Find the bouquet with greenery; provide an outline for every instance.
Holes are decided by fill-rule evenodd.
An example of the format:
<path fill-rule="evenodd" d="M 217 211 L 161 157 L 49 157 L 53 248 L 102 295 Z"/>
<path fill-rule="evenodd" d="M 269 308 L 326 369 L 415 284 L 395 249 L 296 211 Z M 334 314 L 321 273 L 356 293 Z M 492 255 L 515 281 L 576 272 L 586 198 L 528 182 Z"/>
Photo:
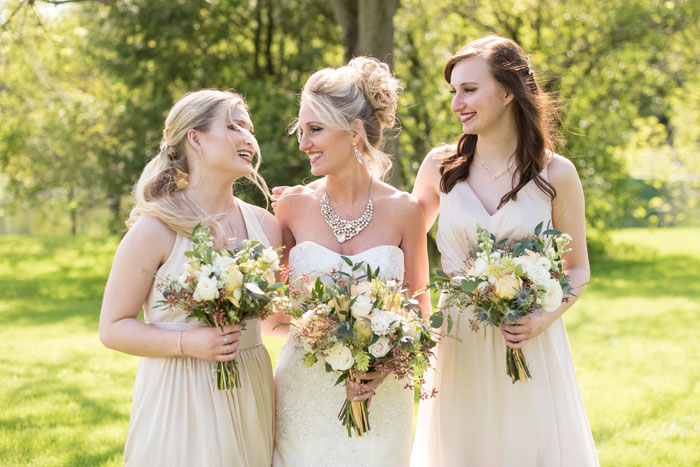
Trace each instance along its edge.
<path fill-rule="evenodd" d="M 351 268 L 351 273 L 335 272 L 322 280 L 319 276 L 313 284 L 305 275 L 288 286 L 291 298 L 287 313 L 291 315 L 296 339 L 302 343 L 305 351 L 304 363 L 308 368 L 321 361 L 327 371 L 339 373 L 336 385 L 347 379 L 359 382 L 361 375 L 369 371 L 392 372 L 399 379 L 405 379 L 411 388 L 414 382 L 422 384 L 422 377 L 429 365 L 429 358 L 436 343 L 430 326 L 424 322 L 417 300 L 408 296 L 406 287 L 396 280 L 381 280 L 379 268 L 373 270 L 363 262 L 354 263 L 347 257 L 342 258 Z M 345 401 L 337 418 L 347 427 L 348 436 L 365 434 L 370 428 L 366 401 Z M 429 397 L 423 391 L 420 397 Z"/>
<path fill-rule="evenodd" d="M 245 327 L 245 319 L 258 318 L 263 319 L 271 314 L 277 309 L 276 305 L 284 296 L 284 284 L 276 281 L 276 272 L 280 268 L 278 252 L 254 240 L 246 239 L 234 250 L 225 249 L 215 250 L 210 228 L 198 224 L 194 229 L 192 235 L 192 250 L 185 253 L 187 259 L 182 274 L 175 280 L 166 279 L 160 286 L 164 299 L 160 302 L 172 310 L 176 307 L 184 309 L 189 317 L 193 317 L 212 327 L 222 327 L 229 324 L 241 323 Z M 236 361 L 216 362 L 214 373 L 217 389 L 224 390 L 240 386 Z"/>
<path fill-rule="evenodd" d="M 534 234 L 516 242 L 510 247 L 505 247 L 508 239 L 496 240 L 493 234 L 482 228 L 478 229 L 478 243 L 474 256 L 467 261 L 463 269 L 449 275 L 440 271 L 435 282 L 437 287 L 449 293 L 444 307 L 456 307 L 461 310 L 469 308 L 474 311 L 475 319 L 470 319 L 471 328 L 478 331 L 480 323 L 497 327 L 502 323 L 510 323 L 540 308 L 547 312 L 554 312 L 573 292 L 568 278 L 564 273 L 563 255 L 570 251 L 567 247 L 571 240 L 571 236 L 552 229 L 543 231 L 541 222 L 536 228 Z M 522 349 L 506 348 L 506 372 L 513 382 L 531 377 Z M 437 311 L 431 318 L 439 322 L 443 317 L 443 311 Z"/>

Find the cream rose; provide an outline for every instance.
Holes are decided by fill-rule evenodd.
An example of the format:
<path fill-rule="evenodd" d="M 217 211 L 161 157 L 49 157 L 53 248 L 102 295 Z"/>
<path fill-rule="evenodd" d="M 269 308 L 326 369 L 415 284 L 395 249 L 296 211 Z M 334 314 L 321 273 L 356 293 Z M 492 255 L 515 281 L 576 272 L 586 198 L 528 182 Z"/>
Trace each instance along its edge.
<path fill-rule="evenodd" d="M 202 277 L 199 280 L 196 288 L 193 295 L 194 300 L 199 301 L 205 301 L 212 300 L 219 297 L 219 292 L 217 286 L 217 282 L 215 278 Z"/>
<path fill-rule="evenodd" d="M 345 371 L 352 367 L 354 360 L 351 350 L 343 344 L 339 343 L 330 348 L 325 358 L 326 362 L 336 371 Z"/>
<path fill-rule="evenodd" d="M 546 292 L 542 299 L 542 308 L 547 312 L 553 312 L 561 305 L 563 297 L 563 292 L 560 284 L 556 279 L 552 279 L 545 285 Z"/>
<path fill-rule="evenodd" d="M 494 292 L 497 297 L 504 299 L 513 299 L 518 291 L 522 288 L 522 282 L 520 278 L 513 274 L 506 274 L 508 275 L 503 275 L 497 278 L 494 284 Z"/>
<path fill-rule="evenodd" d="M 366 281 L 362 281 L 351 286 L 351 296 L 359 296 L 361 295 L 366 297 L 371 298 L 372 286 L 371 282 Z"/>
<path fill-rule="evenodd" d="M 384 337 L 379 337 L 376 342 L 368 347 L 368 350 L 371 355 L 376 358 L 380 358 L 386 355 L 391 349 L 390 342 L 388 338 Z"/>
<path fill-rule="evenodd" d="M 371 324 L 372 330 L 375 334 L 380 335 L 385 335 L 398 326 L 399 322 L 399 317 L 394 313 L 386 311 L 376 311 L 371 318 Z"/>
<path fill-rule="evenodd" d="M 371 299 L 363 295 L 359 295 L 355 300 L 351 308 L 351 313 L 353 317 L 357 319 L 369 317 L 369 316 L 372 311 L 372 303 Z"/>

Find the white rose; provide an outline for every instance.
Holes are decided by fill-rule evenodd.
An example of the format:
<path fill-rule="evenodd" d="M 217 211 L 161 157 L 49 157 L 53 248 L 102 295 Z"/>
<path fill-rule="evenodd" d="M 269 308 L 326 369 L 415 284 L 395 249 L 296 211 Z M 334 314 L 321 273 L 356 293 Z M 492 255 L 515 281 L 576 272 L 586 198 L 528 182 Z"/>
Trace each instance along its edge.
<path fill-rule="evenodd" d="M 351 313 L 353 317 L 357 319 L 362 318 L 368 317 L 372 310 L 372 303 L 371 299 L 363 295 L 359 295 L 356 299 L 351 308 Z"/>
<path fill-rule="evenodd" d="M 199 281 L 193 295 L 194 300 L 199 301 L 205 301 L 212 300 L 219 297 L 219 292 L 217 286 L 217 282 L 215 278 L 202 277 Z"/>
<path fill-rule="evenodd" d="M 351 350 L 343 344 L 339 343 L 330 348 L 325 358 L 326 362 L 336 371 L 345 371 L 352 367 L 354 360 Z"/>
<path fill-rule="evenodd" d="M 392 312 L 382 311 L 376 311 L 371 317 L 371 324 L 372 330 L 375 334 L 380 335 L 385 335 L 391 330 L 395 329 L 399 324 L 399 316 Z"/>
<path fill-rule="evenodd" d="M 376 342 L 368 347 L 368 350 L 371 355 L 376 358 L 380 358 L 386 355 L 391 349 L 390 342 L 388 338 L 384 337 L 379 337 Z"/>
<path fill-rule="evenodd" d="M 553 312 L 561 305 L 563 297 L 563 292 L 560 284 L 556 279 L 552 279 L 545 285 L 546 292 L 541 301 L 542 301 L 541 305 L 546 312 Z"/>
<path fill-rule="evenodd" d="M 541 287 L 546 287 L 548 283 L 552 280 L 549 270 L 537 265 L 528 264 L 524 269 L 527 276 L 533 283 Z"/>

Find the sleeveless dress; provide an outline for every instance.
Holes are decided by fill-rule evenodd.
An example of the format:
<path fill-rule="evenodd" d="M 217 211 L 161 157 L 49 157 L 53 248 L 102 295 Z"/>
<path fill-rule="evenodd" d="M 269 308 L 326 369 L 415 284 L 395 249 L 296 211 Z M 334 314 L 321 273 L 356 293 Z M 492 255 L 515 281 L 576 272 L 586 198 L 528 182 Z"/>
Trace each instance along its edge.
<path fill-rule="evenodd" d="M 348 437 L 346 429 L 337 418 L 346 396 L 344 384 L 335 385 L 338 374 L 327 372 L 320 361 L 310 368 L 305 367 L 303 362 L 304 350 L 294 338 L 294 329 L 292 328 L 279 357 L 275 370 L 276 424 L 273 466 L 297 467 L 408 466 L 410 459 L 410 447 L 413 424 L 413 390 L 405 388 L 405 383 L 389 375 L 377 389 L 369 408 L 370 432 L 362 437 Z M 306 241 L 293 247 L 288 256 L 293 278 L 305 272 L 313 279 L 333 270 L 349 270 L 341 255 L 318 244 Z M 404 267 L 404 252 L 396 246 L 384 245 L 366 250 L 356 255 L 346 255 L 355 263 L 364 261 L 374 268 L 380 267 L 380 275 L 386 279 L 403 279 Z"/>
<path fill-rule="evenodd" d="M 421 401 L 412 455 L 412 467 L 486 466 L 550 467 L 561 466 L 597 466 L 598 461 L 593 439 L 576 378 L 565 327 L 561 318 L 536 337 L 527 341 L 523 349 L 532 377 L 531 381 L 512 383 L 506 374 L 504 338 L 496 328 L 482 326 L 478 332 L 471 331 L 467 320 L 473 317 L 469 311 L 460 314 L 458 309 L 447 310 L 458 324 L 457 332 L 459 339 L 445 338 L 438 346 L 435 355 L 437 372 L 428 372 L 427 385 L 438 389 L 437 398 Z M 510 201 L 492 215 L 488 214 L 467 181 L 461 181 L 447 194 L 440 195 L 441 206 L 438 224 L 437 244 L 442 256 L 442 267 L 448 273 L 459 269 L 477 242 L 477 226 L 491 231 L 498 239 L 505 237 L 516 240 L 533 233 L 537 224 L 544 221 L 545 227 L 552 217 L 550 198 L 531 181 Z M 540 175 L 547 179 L 546 168 Z"/>
<path fill-rule="evenodd" d="M 237 361 L 241 387 L 226 391 L 215 389 L 212 374 L 214 362 L 189 357 L 153 358 L 141 358 L 136 375 L 130 425 L 125 447 L 124 460 L 126 466 L 243 466 L 270 466 L 274 437 L 274 399 L 271 360 L 262 342 L 260 319 L 247 321 L 240 338 L 240 351 Z M 196 319 L 187 319 L 184 310 L 163 308 L 157 303 L 163 296 L 155 288 L 156 280 L 144 306 L 145 321 L 153 326 L 174 331 L 183 331 L 205 325 Z M 178 277 L 185 259 L 184 253 L 192 249 L 191 239 L 178 235 L 170 256 L 157 272 L 157 278 Z M 238 199 L 249 237 L 269 246 L 268 241 L 250 206 Z"/>

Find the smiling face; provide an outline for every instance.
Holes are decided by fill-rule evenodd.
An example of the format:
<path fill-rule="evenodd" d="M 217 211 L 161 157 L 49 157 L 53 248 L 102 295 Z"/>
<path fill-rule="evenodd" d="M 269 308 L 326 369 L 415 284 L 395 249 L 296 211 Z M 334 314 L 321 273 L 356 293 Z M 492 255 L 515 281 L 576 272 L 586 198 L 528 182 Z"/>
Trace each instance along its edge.
<path fill-rule="evenodd" d="M 251 120 L 244 106 L 239 104 L 231 108 L 228 102 L 218 106 L 213 120 L 208 131 L 199 132 L 199 140 L 202 153 L 208 165 L 218 171 L 233 172 L 240 176 L 244 176 L 253 172 L 252 160 L 255 153 L 256 142 L 253 134 L 254 128 Z"/>
<path fill-rule="evenodd" d="M 512 100 L 512 94 L 508 93 L 491 75 L 487 61 L 482 57 L 477 55 L 460 61 L 454 66 L 450 79 L 450 85 L 454 94 L 452 101 L 451 110 L 457 113 L 462 123 L 462 129 L 464 134 L 483 134 L 498 127 L 508 110 L 507 104 Z"/>
<path fill-rule="evenodd" d="M 299 148 L 310 157 L 311 173 L 316 176 L 333 174 L 353 161 L 353 134 L 348 131 L 331 128 L 320 120 L 315 113 L 309 106 L 302 103 L 299 114 L 298 126 Z"/>

